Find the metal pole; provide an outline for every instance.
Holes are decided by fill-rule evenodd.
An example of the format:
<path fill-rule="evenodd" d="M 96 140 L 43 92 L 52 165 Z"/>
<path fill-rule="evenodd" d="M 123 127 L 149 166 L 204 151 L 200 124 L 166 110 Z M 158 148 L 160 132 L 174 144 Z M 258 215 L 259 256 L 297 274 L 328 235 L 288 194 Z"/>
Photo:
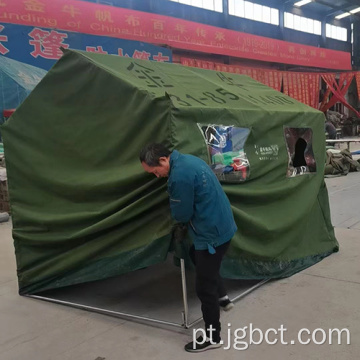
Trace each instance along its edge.
<path fill-rule="evenodd" d="M 245 291 L 239 295 L 232 299 L 230 300 L 233 302 L 234 302 L 247 295 L 252 291 L 253 291 L 262 285 L 263 285 L 271 279 L 266 279 L 259 282 L 255 285 L 249 289 Z M 198 323 L 202 320 L 202 317 L 197 319 L 190 324 L 189 323 L 189 328 L 192 327 Z"/>
<path fill-rule="evenodd" d="M 251 292 L 264 284 L 270 280 L 271 279 L 264 279 L 249 289 L 240 294 L 231 300 L 233 302 L 235 302 L 239 299 L 245 296 Z"/>
<path fill-rule="evenodd" d="M 199 318 L 191 323 L 190 325 L 189 323 L 189 328 L 192 327 L 203 320 L 203 318 L 201 317 Z"/>
<path fill-rule="evenodd" d="M 231 300 L 233 302 L 235 302 L 241 298 L 247 295 L 251 292 L 264 284 L 270 280 L 271 279 L 264 279 L 249 289 L 240 294 Z M 189 328 L 195 325 L 200 322 L 201 322 L 202 318 L 203 317 L 201 317 L 196 320 L 188 325 Z"/>
<path fill-rule="evenodd" d="M 183 324 L 186 329 L 189 327 L 188 324 L 189 311 L 188 310 L 187 290 L 186 280 L 185 267 L 184 259 L 182 258 L 180 259 L 181 271 L 182 287 L 183 297 L 184 309 L 183 314 L 183 318 L 184 324 Z"/>
<path fill-rule="evenodd" d="M 183 295 L 184 306 L 183 317 L 184 323 L 182 324 L 175 323 L 136 315 L 120 312 L 109 310 L 71 302 L 35 295 L 23 295 L 26 297 L 37 299 L 50 302 L 85 310 L 103 314 L 111 316 L 128 318 L 152 322 L 159 324 L 168 325 L 187 329 L 193 326 L 201 321 L 202 317 L 189 324 L 188 321 L 189 314 L 187 296 L 187 292 L 184 260 L 180 258 L 181 268 L 182 283 Z M 264 284 L 271 279 L 266 279 L 261 281 L 249 289 L 240 294 L 231 300 L 234 302 L 245 296 L 251 292 Z"/>
<path fill-rule="evenodd" d="M 80 309 L 94 312 L 112 316 L 120 317 L 135 318 L 133 319 L 143 320 L 160 324 L 169 325 L 183 328 L 185 325 L 161 320 L 140 316 L 121 312 L 113 311 L 95 307 L 85 305 L 51 298 L 35 295 L 24 295 L 24 296 L 37 299 L 69 306 Z"/>

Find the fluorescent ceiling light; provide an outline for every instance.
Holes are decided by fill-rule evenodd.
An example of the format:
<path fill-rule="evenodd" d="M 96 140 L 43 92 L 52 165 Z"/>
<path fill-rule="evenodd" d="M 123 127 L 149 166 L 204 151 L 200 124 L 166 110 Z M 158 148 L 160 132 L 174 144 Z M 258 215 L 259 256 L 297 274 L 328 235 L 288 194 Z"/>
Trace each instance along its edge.
<path fill-rule="evenodd" d="M 348 13 L 350 12 L 345 12 L 345 13 L 335 16 L 335 19 L 341 19 L 346 17 L 352 14 Z"/>
<path fill-rule="evenodd" d="M 309 3 L 313 1 L 311 0 L 300 0 L 302 1 L 297 1 L 299 2 L 294 3 L 294 6 L 296 6 L 300 7 Z"/>
<path fill-rule="evenodd" d="M 357 8 L 350 11 L 351 14 L 354 14 L 360 11 L 360 7 Z"/>

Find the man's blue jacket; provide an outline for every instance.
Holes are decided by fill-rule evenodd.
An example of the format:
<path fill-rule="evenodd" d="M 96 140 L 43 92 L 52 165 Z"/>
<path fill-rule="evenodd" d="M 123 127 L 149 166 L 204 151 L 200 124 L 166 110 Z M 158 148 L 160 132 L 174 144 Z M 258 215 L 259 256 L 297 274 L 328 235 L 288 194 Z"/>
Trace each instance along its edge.
<path fill-rule="evenodd" d="M 174 150 L 170 156 L 170 168 L 168 182 L 168 191 L 170 198 L 170 205 L 172 217 L 177 221 L 188 224 L 188 229 L 196 250 L 204 250 L 208 249 L 210 253 L 216 253 L 214 248 L 229 241 L 233 236 L 237 229 L 233 216 L 230 203 L 218 180 L 208 165 L 201 159 L 191 155 L 186 155 Z"/>

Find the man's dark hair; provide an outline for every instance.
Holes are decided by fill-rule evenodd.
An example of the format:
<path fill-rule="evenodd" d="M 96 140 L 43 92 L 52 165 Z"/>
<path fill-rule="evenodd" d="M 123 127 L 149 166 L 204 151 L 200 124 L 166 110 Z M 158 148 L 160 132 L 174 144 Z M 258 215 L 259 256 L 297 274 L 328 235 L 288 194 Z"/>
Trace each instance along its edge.
<path fill-rule="evenodd" d="M 161 144 L 157 143 L 153 143 L 146 146 L 141 150 L 139 158 L 140 158 L 140 162 L 143 162 L 149 166 L 158 166 L 159 164 L 159 159 L 162 157 L 168 157 L 171 153 L 171 152 L 168 148 Z"/>

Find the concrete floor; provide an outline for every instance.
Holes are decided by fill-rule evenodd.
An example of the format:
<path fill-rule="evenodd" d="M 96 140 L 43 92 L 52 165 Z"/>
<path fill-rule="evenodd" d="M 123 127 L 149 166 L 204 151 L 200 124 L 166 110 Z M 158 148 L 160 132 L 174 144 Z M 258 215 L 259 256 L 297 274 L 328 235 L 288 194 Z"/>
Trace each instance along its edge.
<path fill-rule="evenodd" d="M 344 177 L 326 179 L 331 203 L 332 219 L 340 246 L 340 252 L 331 256 L 314 266 L 289 278 L 268 283 L 239 301 L 231 312 L 222 314 L 224 348 L 230 339 L 234 343 L 234 330 L 251 324 L 264 332 L 271 328 L 279 329 L 281 325 L 287 329 L 283 338 L 289 345 L 281 344 L 280 333 L 277 344 L 250 345 L 247 350 L 219 349 L 197 354 L 189 354 L 183 351 L 184 344 L 191 340 L 192 331 L 163 326 L 159 327 L 112 317 L 19 296 L 17 292 L 16 266 L 11 235 L 11 222 L 0 224 L 0 360 L 54 360 L 187 359 L 192 356 L 201 359 L 220 359 L 274 360 L 283 359 L 302 360 L 306 359 L 353 360 L 360 358 L 360 258 L 360 173 L 351 173 Z M 160 282 L 154 282 L 155 276 L 144 271 L 142 281 L 153 289 L 151 297 L 144 289 L 137 293 L 133 275 L 127 275 L 129 288 L 119 288 L 119 280 L 111 279 L 99 284 L 87 285 L 67 289 L 64 293 L 58 291 L 47 294 L 67 300 L 82 301 L 93 306 L 104 304 L 115 310 L 134 311 L 146 315 L 153 315 L 172 321 L 181 321 L 179 300 L 180 282 L 179 271 L 168 266 Z M 348 328 L 350 333 L 350 344 L 346 345 L 346 337 L 343 332 L 341 345 L 337 345 L 337 337 L 333 336 L 333 345 L 328 340 L 322 345 L 311 344 L 301 345 L 297 340 L 297 333 L 302 327 L 312 331 L 319 328 L 324 330 Z M 200 315 L 197 301 L 193 295 L 191 275 L 189 279 L 190 305 L 193 320 Z M 233 294 L 248 286 L 244 283 L 238 284 L 230 283 Z M 102 298 L 104 288 L 113 289 Z M 242 341 L 249 343 L 250 338 L 248 334 Z M 322 335 L 318 332 L 316 339 L 321 342 Z M 127 299 L 123 296 L 126 291 L 131 292 Z M 304 332 L 303 341 L 310 337 Z M 255 333 L 254 339 L 259 340 L 259 334 Z M 134 299 L 144 299 L 134 304 Z M 271 332 L 270 341 L 276 337 Z M 294 344 L 290 344 L 290 340 L 296 340 Z"/>

